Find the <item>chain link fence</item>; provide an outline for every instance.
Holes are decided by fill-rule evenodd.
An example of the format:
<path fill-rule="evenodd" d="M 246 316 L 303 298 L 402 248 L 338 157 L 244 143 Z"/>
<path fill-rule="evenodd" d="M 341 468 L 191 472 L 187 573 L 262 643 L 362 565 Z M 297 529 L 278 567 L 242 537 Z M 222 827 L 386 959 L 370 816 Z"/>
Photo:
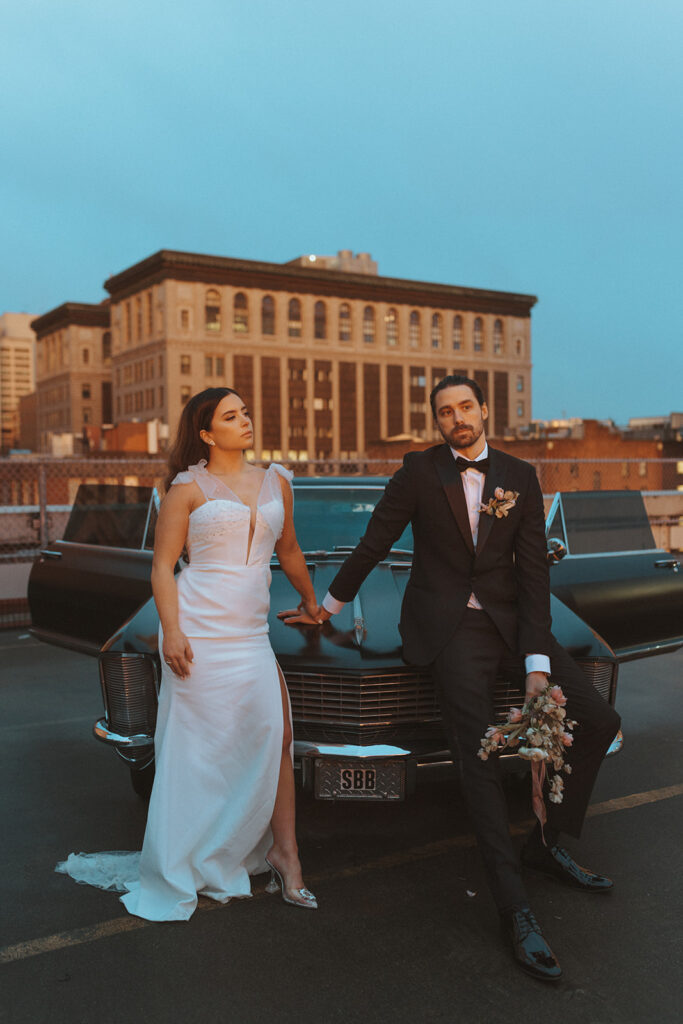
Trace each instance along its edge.
<path fill-rule="evenodd" d="M 31 562 L 43 548 L 63 536 L 76 493 L 80 484 L 113 484 L 160 487 L 167 470 L 165 459 L 152 457 L 124 458 L 0 458 L 0 625 L 23 625 L 27 620 L 25 586 Z M 670 459 L 603 459 L 597 460 L 529 459 L 535 466 L 546 499 L 546 510 L 556 490 L 642 490 L 658 548 L 677 551 L 683 547 L 683 461 Z M 367 459 L 316 461 L 282 461 L 298 476 L 390 476 L 401 463 L 401 456 L 381 459 Z"/>

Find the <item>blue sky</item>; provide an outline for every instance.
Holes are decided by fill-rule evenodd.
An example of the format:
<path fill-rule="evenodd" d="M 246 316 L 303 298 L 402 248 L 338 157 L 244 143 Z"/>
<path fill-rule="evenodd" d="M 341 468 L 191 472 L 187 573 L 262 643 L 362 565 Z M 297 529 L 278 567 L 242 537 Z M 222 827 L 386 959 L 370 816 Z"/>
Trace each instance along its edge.
<path fill-rule="evenodd" d="M 683 410 L 683 349 L 678 298 L 683 264 L 683 7 L 678 0 L 377 0 L 287 0 L 178 0 L 172 5 L 155 0 L 24 0 L 1 12 L 0 309 L 41 313 L 64 301 L 100 301 L 105 278 L 163 247 L 280 262 L 306 252 L 370 251 L 385 275 L 533 293 L 534 416 L 630 417 Z"/>

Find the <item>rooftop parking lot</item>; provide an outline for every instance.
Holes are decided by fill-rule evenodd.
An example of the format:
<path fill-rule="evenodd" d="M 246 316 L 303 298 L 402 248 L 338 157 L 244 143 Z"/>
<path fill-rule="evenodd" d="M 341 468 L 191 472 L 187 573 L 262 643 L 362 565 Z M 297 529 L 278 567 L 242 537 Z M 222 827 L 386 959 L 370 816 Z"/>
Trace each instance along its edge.
<path fill-rule="evenodd" d="M 140 848 L 146 808 L 131 792 L 127 770 L 90 736 L 101 707 L 95 661 L 41 644 L 19 631 L 0 634 L 3 679 L 0 690 L 3 851 L 0 879 L 2 996 L 0 1019 L 15 1024 L 141 1022 L 372 1022 L 515 1021 L 547 1012 L 570 1024 L 639 1024 L 645 1019 L 680 1020 L 682 943 L 680 851 L 683 839 L 682 705 L 683 651 L 622 666 L 617 699 L 625 735 L 624 751 L 604 764 L 582 843 L 569 845 L 583 862 L 615 877 L 615 892 L 602 898 L 574 892 L 539 876 L 528 878 L 534 909 L 565 970 L 560 986 L 550 991 L 519 974 L 502 940 L 454 781 L 442 772 L 420 782 L 416 795 L 405 803 L 379 806 L 299 801 L 299 839 L 307 883 L 320 899 L 318 912 L 302 912 L 263 892 L 267 876 L 254 879 L 254 899 L 222 907 L 206 902 L 188 924 L 152 924 L 127 916 L 115 895 L 80 886 L 53 872 L 54 863 L 72 851 Z M 509 788 L 514 831 L 525 832 L 530 814 L 526 784 Z"/>

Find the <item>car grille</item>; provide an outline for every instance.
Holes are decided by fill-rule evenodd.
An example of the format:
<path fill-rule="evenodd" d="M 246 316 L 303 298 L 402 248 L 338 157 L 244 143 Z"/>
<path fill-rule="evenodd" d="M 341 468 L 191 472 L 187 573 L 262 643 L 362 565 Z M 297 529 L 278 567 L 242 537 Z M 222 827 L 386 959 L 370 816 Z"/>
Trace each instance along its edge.
<path fill-rule="evenodd" d="M 287 672 L 286 677 L 294 721 L 303 725 L 317 725 L 377 734 L 406 725 L 438 723 L 442 720 L 439 705 L 430 674 L 426 672 L 391 673 L 356 676 L 294 672 Z M 512 676 L 497 678 L 494 694 L 495 718 L 503 720 L 512 706 L 520 706 L 524 698 L 522 679 Z M 578 662 L 595 687 L 606 700 L 611 699 L 616 666 L 603 659 L 585 659 Z"/>
<path fill-rule="evenodd" d="M 123 736 L 144 735 L 153 736 L 156 723 L 158 694 L 155 662 L 151 657 L 139 654 L 105 653 L 99 657 L 100 675 L 108 727 L 113 731 Z"/>
<path fill-rule="evenodd" d="M 373 729 L 383 726 L 391 727 L 405 723 L 431 722 L 440 720 L 440 713 L 431 679 L 427 673 L 400 674 L 394 673 L 356 677 L 322 674 L 287 672 L 286 676 L 294 721 Z"/>
<path fill-rule="evenodd" d="M 616 663 L 605 659 L 577 659 L 578 663 L 601 696 L 610 703 L 614 703 L 618 667 Z"/>

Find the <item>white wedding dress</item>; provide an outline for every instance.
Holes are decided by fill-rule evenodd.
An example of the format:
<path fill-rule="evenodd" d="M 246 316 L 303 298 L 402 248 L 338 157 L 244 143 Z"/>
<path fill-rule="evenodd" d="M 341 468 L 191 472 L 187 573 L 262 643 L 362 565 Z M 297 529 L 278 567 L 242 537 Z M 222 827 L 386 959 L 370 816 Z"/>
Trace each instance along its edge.
<path fill-rule="evenodd" d="M 207 500 L 190 514 L 187 544 L 189 564 L 177 578 L 180 629 L 188 636 L 194 656 L 189 677 L 181 680 L 163 663 L 155 744 L 156 770 L 142 852 L 72 854 L 55 869 L 81 882 L 126 893 L 120 899 L 131 913 L 150 920 L 186 920 L 194 913 L 199 893 L 221 902 L 250 895 L 249 875 L 267 871 L 264 858 L 272 842 L 270 826 L 278 782 L 283 740 L 283 708 L 279 670 L 268 637 L 270 560 L 285 523 L 280 476 L 290 481 L 292 474 L 275 463 L 267 469 L 259 494 L 251 543 L 251 511 L 218 478 L 208 472 L 204 460 L 175 477 L 173 484 L 197 482 Z"/>

